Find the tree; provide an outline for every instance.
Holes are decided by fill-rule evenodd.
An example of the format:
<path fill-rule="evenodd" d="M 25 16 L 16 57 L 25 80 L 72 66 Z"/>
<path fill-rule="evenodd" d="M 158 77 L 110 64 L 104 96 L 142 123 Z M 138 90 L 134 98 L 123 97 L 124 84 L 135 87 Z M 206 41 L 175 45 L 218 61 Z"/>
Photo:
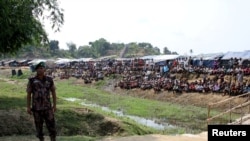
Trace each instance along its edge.
<path fill-rule="evenodd" d="M 59 50 L 59 41 L 55 40 L 51 40 L 53 41 L 50 41 L 49 45 L 51 53 L 53 54 L 57 51 L 55 50 Z"/>
<path fill-rule="evenodd" d="M 111 47 L 110 43 L 105 40 L 104 38 L 100 38 L 100 39 L 93 42 L 89 42 L 89 46 L 90 45 L 92 50 L 94 53 L 96 57 L 105 56 L 107 52 L 107 49 L 108 51 Z"/>
<path fill-rule="evenodd" d="M 177 55 L 179 54 L 175 51 L 173 51 L 172 54 Z"/>
<path fill-rule="evenodd" d="M 75 54 L 77 49 L 76 44 L 72 43 L 67 43 L 67 47 L 69 48 L 69 51 L 72 57 L 75 57 L 77 55 Z"/>
<path fill-rule="evenodd" d="M 171 51 L 166 47 L 164 47 L 163 52 L 163 54 L 171 54 Z"/>
<path fill-rule="evenodd" d="M 0 0 L 0 40 L 0 53 L 5 54 L 14 54 L 20 49 L 24 47 L 24 45 L 38 43 L 49 43 L 48 37 L 46 33 L 42 24 L 42 21 L 46 19 L 52 22 L 52 28 L 55 32 L 60 31 L 60 27 L 63 25 L 64 21 L 63 9 L 60 9 L 57 0 Z"/>
<path fill-rule="evenodd" d="M 155 54 L 159 55 L 160 53 L 160 49 L 158 47 L 154 47 L 153 49 Z"/>
<path fill-rule="evenodd" d="M 138 43 L 138 46 L 142 48 L 153 48 L 153 46 L 149 43 Z"/>
<path fill-rule="evenodd" d="M 85 45 L 86 46 L 81 46 L 78 48 L 77 57 L 80 58 L 94 57 L 94 54 L 92 50 L 91 52 L 91 48 L 89 46 Z"/>

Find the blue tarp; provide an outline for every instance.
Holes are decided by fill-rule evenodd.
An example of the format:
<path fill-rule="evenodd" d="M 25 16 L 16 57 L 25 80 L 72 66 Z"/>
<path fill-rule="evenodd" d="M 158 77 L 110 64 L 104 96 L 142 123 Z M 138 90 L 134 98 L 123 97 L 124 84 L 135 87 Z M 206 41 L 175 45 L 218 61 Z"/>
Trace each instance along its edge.
<path fill-rule="evenodd" d="M 232 58 L 236 58 L 239 59 L 240 58 L 244 60 L 250 60 L 250 50 L 246 50 L 248 51 L 240 52 L 229 52 L 225 53 L 223 57 L 222 56 L 222 60 L 228 60 Z"/>
<path fill-rule="evenodd" d="M 203 65 L 204 67 L 213 68 L 214 66 L 214 61 L 217 61 L 215 60 L 203 60 Z M 199 61 L 201 60 L 193 60 L 193 65 L 195 66 L 199 66 Z"/>

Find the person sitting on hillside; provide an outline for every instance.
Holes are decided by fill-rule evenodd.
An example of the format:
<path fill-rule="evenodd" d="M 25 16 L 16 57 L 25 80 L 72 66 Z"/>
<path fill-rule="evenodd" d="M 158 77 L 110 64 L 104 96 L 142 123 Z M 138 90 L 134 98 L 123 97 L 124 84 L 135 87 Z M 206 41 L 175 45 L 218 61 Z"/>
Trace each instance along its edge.
<path fill-rule="evenodd" d="M 208 93 L 210 90 L 208 83 L 204 83 L 203 85 L 203 89 L 205 93 Z"/>
<path fill-rule="evenodd" d="M 214 93 L 218 93 L 220 90 L 220 85 L 217 81 L 213 86 L 212 92 Z"/>
<path fill-rule="evenodd" d="M 204 88 L 200 79 L 199 81 L 195 86 L 195 91 L 201 93 L 202 93 Z"/>
<path fill-rule="evenodd" d="M 224 82 L 223 86 L 224 84 L 223 95 L 230 95 L 230 83 L 226 82 Z"/>
<path fill-rule="evenodd" d="M 236 75 L 237 79 L 236 77 L 237 81 L 237 82 L 239 85 L 243 85 L 243 78 L 244 76 L 242 71 L 240 70 Z"/>
<path fill-rule="evenodd" d="M 176 79 L 174 80 L 173 93 L 181 93 L 182 91 L 180 85 L 180 83 L 178 79 Z"/>
<path fill-rule="evenodd" d="M 195 92 L 195 82 L 191 82 L 189 86 L 189 92 Z"/>
<path fill-rule="evenodd" d="M 237 91 L 237 87 L 235 83 L 236 82 L 233 82 L 230 87 L 231 95 L 236 95 Z"/>
<path fill-rule="evenodd" d="M 250 83 L 246 82 L 243 86 L 243 93 L 247 93 L 250 92 Z"/>

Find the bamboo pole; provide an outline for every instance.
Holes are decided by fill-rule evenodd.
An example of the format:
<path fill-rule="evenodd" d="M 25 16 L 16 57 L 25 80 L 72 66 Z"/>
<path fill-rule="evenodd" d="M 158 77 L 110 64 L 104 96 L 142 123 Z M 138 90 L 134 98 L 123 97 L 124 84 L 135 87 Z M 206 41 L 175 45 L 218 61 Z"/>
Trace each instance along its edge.
<path fill-rule="evenodd" d="M 248 95 L 248 101 L 250 101 L 250 95 Z M 249 111 L 248 111 L 250 114 L 250 104 L 248 108 L 249 108 Z"/>
<path fill-rule="evenodd" d="M 233 99 L 244 96 L 249 95 L 250 97 L 250 92 L 247 93 L 235 96 L 229 98 L 218 102 L 208 104 L 212 106 L 223 103 L 224 102 L 226 102 Z"/>
<path fill-rule="evenodd" d="M 250 105 L 250 101 L 248 101 L 244 103 L 230 109 L 226 111 L 216 115 L 212 117 L 207 119 L 208 122 L 212 121 L 211 120 L 223 115 L 227 113 L 232 111 L 233 110 L 243 107 Z"/>
<path fill-rule="evenodd" d="M 244 94 L 238 95 L 238 96 L 230 97 L 230 98 L 217 102 L 214 103 L 210 103 L 208 104 L 208 113 L 207 113 L 207 124 L 209 124 L 209 123 L 212 119 L 216 118 L 226 113 L 230 112 L 230 122 L 231 122 L 231 111 L 240 107 L 240 106 L 237 106 L 233 108 L 231 107 L 231 100 L 238 98 L 238 97 L 242 97 L 248 95 L 248 100 L 247 101 L 250 101 L 250 92 Z M 225 112 L 223 112 L 224 113 L 219 114 L 211 118 L 210 117 L 211 107 L 218 104 L 221 104 L 225 102 L 230 101 L 230 109 Z M 241 106 L 243 107 L 243 106 L 247 106 L 248 104 L 246 104 L 246 103 L 249 103 L 247 102 L 243 104 L 246 104 L 246 105 L 243 105 L 241 104 Z M 250 112 L 250 104 L 249 104 L 249 112 Z"/>
<path fill-rule="evenodd" d="M 207 118 L 208 120 L 210 117 L 210 110 L 211 106 L 209 104 L 208 107 L 207 106 L 208 109 Z M 209 123 L 209 121 L 207 120 L 207 126 Z"/>

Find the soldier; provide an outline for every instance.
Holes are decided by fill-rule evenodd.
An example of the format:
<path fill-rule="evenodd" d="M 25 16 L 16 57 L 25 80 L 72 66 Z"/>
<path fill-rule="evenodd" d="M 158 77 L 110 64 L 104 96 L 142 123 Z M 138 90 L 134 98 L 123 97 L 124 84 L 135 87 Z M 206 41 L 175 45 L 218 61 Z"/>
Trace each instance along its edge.
<path fill-rule="evenodd" d="M 56 94 L 54 82 L 52 78 L 46 75 L 45 74 L 45 63 L 43 62 L 39 62 L 35 67 L 36 75 L 33 77 L 29 78 L 26 91 L 27 91 L 27 113 L 31 115 L 33 115 L 36 129 L 36 135 L 39 139 L 40 141 L 44 141 L 43 124 L 44 120 L 45 121 L 47 129 L 48 129 L 51 141 L 55 141 L 56 139 L 56 131 L 54 113 L 56 110 Z M 53 104 L 51 104 L 50 96 L 52 95 L 53 100 Z"/>

